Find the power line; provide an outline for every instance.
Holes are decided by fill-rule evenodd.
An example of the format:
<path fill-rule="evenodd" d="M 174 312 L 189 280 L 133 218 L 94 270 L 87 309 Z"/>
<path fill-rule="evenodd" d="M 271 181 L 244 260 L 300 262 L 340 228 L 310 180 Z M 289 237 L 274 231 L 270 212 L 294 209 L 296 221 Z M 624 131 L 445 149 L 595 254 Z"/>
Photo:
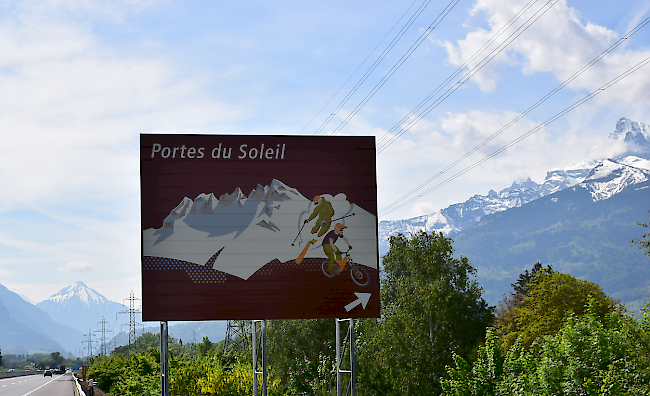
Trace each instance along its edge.
<path fill-rule="evenodd" d="M 452 0 L 421 35 L 418 39 L 400 59 L 364 98 L 330 135 L 331 136 L 335 135 L 341 131 L 341 130 L 360 110 L 392 76 L 412 54 L 449 13 L 457 5 L 460 0 Z"/>
<path fill-rule="evenodd" d="M 370 75 L 390 52 L 424 10 L 431 2 L 433 0 L 425 0 L 414 13 L 389 44 L 361 78 L 339 104 L 330 114 L 327 118 L 316 131 L 314 135 L 320 133 L 323 129 L 336 114 L 343 107 Z"/>
<path fill-rule="evenodd" d="M 98 325 L 101 324 L 101 329 L 95 331 L 96 334 L 97 332 L 101 333 L 100 342 L 100 355 L 104 355 L 103 356 L 107 355 L 107 346 L 106 333 L 111 332 L 109 333 L 113 333 L 113 331 L 111 330 L 106 330 L 106 325 L 110 323 L 105 320 L 105 317 L 103 317 L 101 322 L 98 323 Z"/>
<path fill-rule="evenodd" d="M 425 195 L 455 179 L 475 168 L 540 130 L 586 102 L 590 100 L 604 91 L 638 70 L 650 62 L 650 56 L 594 91 L 588 95 L 555 115 L 524 134 L 515 139 L 506 145 L 488 155 L 484 158 L 476 162 L 460 171 L 436 185 L 413 197 L 399 204 L 392 207 L 391 209 L 382 211 L 378 217 L 382 217 L 411 203 Z"/>
<path fill-rule="evenodd" d="M 97 341 L 92 339 L 93 335 L 93 333 L 89 327 L 89 332 L 88 334 L 84 334 L 84 336 L 88 337 L 88 339 L 81 342 L 83 343 L 87 343 L 87 347 L 88 355 L 86 356 L 92 357 L 93 353 L 93 349 L 92 344 L 97 342 Z"/>
<path fill-rule="evenodd" d="M 608 48 L 559 85 L 530 107 L 496 132 L 490 136 L 478 145 L 429 179 L 404 195 L 382 210 L 387 211 L 435 179 L 443 174 L 478 150 L 497 136 L 520 120 L 529 113 L 547 100 L 552 96 L 579 76 L 631 37 L 650 22 L 650 16 L 637 25 Z"/>
<path fill-rule="evenodd" d="M 336 92 L 328 101 L 317 113 L 299 133 L 302 133 L 327 106 L 338 94 L 343 88 L 352 78 L 357 72 L 376 50 L 394 29 L 397 25 L 403 18 L 409 10 L 410 10 L 417 0 L 414 0 L 412 4 L 409 7 L 402 15 L 398 20 L 377 45 L 368 55 L 364 60 L 350 76 Z"/>
<path fill-rule="evenodd" d="M 385 139 L 390 136 L 390 133 L 397 129 L 404 121 L 409 119 L 413 115 L 448 83 L 458 76 L 462 71 L 468 65 L 478 56 L 491 44 L 493 43 L 527 11 L 531 8 L 533 4 L 539 0 L 531 0 L 516 14 L 498 31 L 486 42 L 469 58 L 460 66 L 454 72 L 423 100 L 418 105 L 415 109 L 410 112 L 398 122 L 379 139 L 376 144 L 380 144 Z"/>
<path fill-rule="evenodd" d="M 560 0 L 550 0 L 543 6 L 521 26 L 514 32 L 502 43 L 483 59 L 478 65 L 463 76 L 459 81 L 455 83 L 436 100 L 423 111 L 413 120 L 407 125 L 401 128 L 401 131 L 389 139 L 389 141 L 378 149 L 378 154 L 383 151 L 434 109 L 472 77 L 505 49 L 511 43 L 522 34 Z"/>
<path fill-rule="evenodd" d="M 127 311 L 123 311 L 116 313 L 116 319 L 118 314 L 129 314 L 129 322 L 122 325 L 123 326 L 129 326 L 129 345 L 136 342 L 137 336 L 136 330 L 136 326 L 143 326 L 143 323 L 137 323 L 136 319 L 136 315 L 141 313 L 141 310 L 135 308 L 135 302 L 142 299 L 134 297 L 133 291 L 132 290 L 128 299 L 123 299 L 129 301 L 129 308 Z"/>

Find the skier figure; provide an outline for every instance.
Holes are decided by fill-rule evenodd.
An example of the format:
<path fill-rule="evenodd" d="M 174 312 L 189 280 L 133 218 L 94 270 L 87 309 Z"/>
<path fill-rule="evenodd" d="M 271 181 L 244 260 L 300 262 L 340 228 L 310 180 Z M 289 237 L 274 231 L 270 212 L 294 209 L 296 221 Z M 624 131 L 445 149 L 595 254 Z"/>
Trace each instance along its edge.
<path fill-rule="evenodd" d="M 348 240 L 343 234 L 343 229 L 347 228 L 343 223 L 336 223 L 335 228 L 326 235 L 323 241 L 323 249 L 329 260 L 328 267 L 328 273 L 338 275 L 340 272 L 340 267 L 335 261 L 342 261 L 342 252 L 336 247 L 335 242 L 341 237 L 347 244 L 349 249 L 353 249 Z M 335 263 L 337 267 L 333 267 Z"/>
<path fill-rule="evenodd" d="M 324 198 L 318 195 L 314 197 L 313 202 L 315 206 L 309 218 L 304 221 L 304 225 L 318 216 L 315 226 L 311 229 L 311 234 L 317 234 L 319 238 L 324 235 L 330 228 L 331 220 L 334 214 L 334 211 L 331 203 L 325 200 Z"/>

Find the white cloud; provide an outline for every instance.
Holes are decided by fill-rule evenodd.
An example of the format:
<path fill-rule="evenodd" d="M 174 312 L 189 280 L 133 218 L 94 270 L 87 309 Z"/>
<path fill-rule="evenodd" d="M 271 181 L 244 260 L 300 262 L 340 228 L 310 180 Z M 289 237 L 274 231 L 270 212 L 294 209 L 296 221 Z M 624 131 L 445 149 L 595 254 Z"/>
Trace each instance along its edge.
<path fill-rule="evenodd" d="M 0 200 L 6 208 L 17 202 L 26 203 L 41 201 L 45 197 L 51 203 L 73 200 L 107 200 L 138 188 L 138 133 L 145 131 L 165 131 L 191 133 L 214 132 L 213 126 L 240 118 L 241 111 L 229 105 L 215 102 L 202 91 L 200 82 L 189 78 L 178 79 L 175 71 L 165 59 L 120 54 L 104 47 L 87 28 L 27 15 L 24 22 L 0 21 L 0 119 L 0 129 L 7 132 L 0 147 L 0 180 L 4 188 L 0 191 Z"/>
<path fill-rule="evenodd" d="M 415 217 L 424 215 L 428 215 L 432 213 L 439 208 L 435 207 L 435 205 L 431 203 L 427 202 L 418 202 L 412 207 L 410 212 L 411 216 Z"/>
<path fill-rule="evenodd" d="M 567 117 L 565 124 L 545 127 L 495 157 L 426 195 L 399 212 L 392 213 L 382 220 L 403 218 L 429 213 L 455 203 L 464 201 L 474 194 L 486 194 L 491 189 L 498 190 L 510 186 L 512 181 L 529 177 L 539 183 L 543 182 L 546 172 L 553 169 L 567 167 L 588 159 L 603 159 L 618 154 L 623 147 L 608 140 L 606 135 L 614 129 L 615 121 L 598 129 L 585 128 L 584 124 L 589 124 L 590 111 L 576 111 Z M 378 155 L 378 173 L 382 174 L 385 183 L 379 185 L 380 210 L 434 176 L 504 126 L 519 114 L 511 111 L 491 112 L 473 110 L 462 113 L 450 113 L 436 121 L 422 121 L 416 127 L 416 132 L 403 137 L 383 153 Z M 416 195 L 439 184 L 538 126 L 540 122 L 524 118 L 470 156 L 420 189 Z M 393 161 L 397 156 L 400 161 Z"/>
<path fill-rule="evenodd" d="M 58 271 L 63 272 L 85 272 L 90 271 L 95 269 L 97 267 L 93 263 L 87 262 L 80 262 L 74 261 L 76 262 L 69 262 L 64 265 L 57 268 Z"/>
<path fill-rule="evenodd" d="M 473 80 L 483 91 L 491 91 L 495 89 L 501 77 L 500 70 L 502 65 L 519 65 L 523 73 L 529 74 L 551 71 L 558 81 L 564 81 L 619 39 L 617 33 L 605 27 L 588 22 L 582 22 L 577 11 L 567 5 L 566 0 L 561 0 L 511 44 L 504 52 L 474 76 Z M 458 67 L 508 22 L 519 10 L 522 6 L 521 2 L 510 0 L 477 0 L 470 12 L 474 16 L 485 16 L 489 25 L 489 30 L 479 28 L 471 31 L 455 45 L 447 41 L 442 44 L 448 52 L 448 61 Z M 570 89 L 592 91 L 623 72 L 650 55 L 649 50 L 633 50 L 620 48 L 610 54 L 570 84 Z M 617 85 L 616 91 L 600 97 L 598 102 L 602 105 L 617 103 L 631 104 L 643 100 L 647 104 L 648 98 L 647 93 L 650 88 L 650 73 L 639 72 Z M 535 4 L 519 22 L 520 23 L 541 6 Z M 630 39 L 641 43 L 643 31 Z M 501 36 L 500 43 L 513 29 L 511 28 L 508 33 Z"/>

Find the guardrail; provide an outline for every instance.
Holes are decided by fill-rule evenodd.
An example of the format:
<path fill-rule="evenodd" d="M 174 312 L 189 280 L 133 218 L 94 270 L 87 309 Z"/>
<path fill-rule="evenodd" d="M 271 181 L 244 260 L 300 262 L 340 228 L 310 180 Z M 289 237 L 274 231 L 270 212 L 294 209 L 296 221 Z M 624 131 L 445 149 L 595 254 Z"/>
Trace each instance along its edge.
<path fill-rule="evenodd" d="M 75 396 L 85 396 L 85 394 L 79 382 L 79 381 L 73 373 L 72 378 L 72 382 L 73 380 L 75 384 L 74 388 L 75 394 Z"/>
<path fill-rule="evenodd" d="M 0 372 L 0 378 L 10 378 L 23 376 L 34 375 L 41 375 L 44 373 L 41 371 L 30 371 L 26 372 L 10 372 L 12 373 L 4 372 Z"/>

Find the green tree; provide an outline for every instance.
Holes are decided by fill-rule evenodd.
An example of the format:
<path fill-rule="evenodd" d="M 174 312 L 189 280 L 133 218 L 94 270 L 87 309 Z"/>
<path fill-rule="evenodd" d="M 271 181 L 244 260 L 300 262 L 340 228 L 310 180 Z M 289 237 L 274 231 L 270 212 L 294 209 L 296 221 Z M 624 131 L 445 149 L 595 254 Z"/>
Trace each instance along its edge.
<path fill-rule="evenodd" d="M 548 265 L 547 268 L 543 268 L 543 265 L 538 261 L 533 267 L 530 274 L 526 268 L 525 273 L 520 274 L 516 282 L 510 285 L 514 288 L 513 289 L 515 295 L 519 295 L 526 298 L 529 294 L 528 286 L 535 278 L 538 272 L 543 271 L 548 272 L 552 270 L 552 266 Z"/>
<path fill-rule="evenodd" d="M 469 263 L 467 257 L 454 258 L 452 240 L 439 233 L 420 232 L 409 237 L 400 234 L 389 238 L 390 250 L 383 258 L 384 276 L 382 284 L 382 317 L 377 320 L 365 320 L 360 327 L 358 354 L 360 358 L 359 369 L 359 388 L 370 394 L 401 395 L 435 394 L 440 391 L 440 382 L 445 374 L 445 366 L 453 363 L 452 352 L 465 357 L 470 356 L 484 337 L 486 329 L 493 321 L 493 307 L 489 307 L 481 297 L 482 291 L 474 277 L 476 270 Z"/>
<path fill-rule="evenodd" d="M 335 372 L 331 372 L 335 359 L 335 319 L 304 319 L 302 320 L 284 320 L 270 321 L 267 330 L 269 345 L 269 361 L 273 362 L 273 376 L 282 379 L 282 387 L 287 394 L 306 394 L 310 395 L 326 393 L 335 386 Z"/>
<path fill-rule="evenodd" d="M 632 247 L 637 244 L 640 249 L 644 250 L 644 254 L 648 255 L 650 258 L 650 231 L 649 231 L 642 235 L 641 239 L 636 239 L 636 238 L 631 241 Z M 637 222 L 637 224 L 641 226 L 646 228 L 650 228 L 650 222 Z M 650 214 L 650 210 L 648 213 Z"/>
<path fill-rule="evenodd" d="M 101 389 L 108 393 L 109 391 L 110 393 L 113 386 L 125 373 L 129 364 L 129 359 L 123 355 L 118 353 L 114 353 L 109 356 L 97 356 L 92 359 L 89 365 L 87 373 L 88 377 L 100 382 Z"/>
<path fill-rule="evenodd" d="M 528 296 L 523 299 L 522 307 L 514 308 L 516 326 L 507 328 L 500 326 L 500 334 L 505 347 L 509 348 L 522 335 L 525 346 L 529 346 L 536 338 L 546 335 L 553 335 L 561 328 L 566 315 L 570 312 L 578 316 L 585 315 L 585 307 L 589 301 L 593 299 L 599 308 L 599 315 L 602 319 L 610 312 L 617 309 L 622 309 L 620 305 L 605 294 L 597 283 L 581 280 L 564 273 L 550 270 L 546 271 L 539 271 L 532 282 L 527 285 Z"/>
<path fill-rule="evenodd" d="M 132 354 L 129 358 L 122 374 L 113 384 L 111 388 L 111 395 L 130 396 L 154 396 L 160 394 L 160 375 L 159 352 L 152 347 L 148 352 L 136 353 Z M 97 376 L 94 372 L 90 372 L 90 366 L 88 376 L 91 377 L 91 373 Z"/>
<path fill-rule="evenodd" d="M 455 364 L 448 368 L 449 378 L 443 381 L 444 394 L 457 396 L 484 395 L 516 396 L 563 395 L 650 395 L 650 337 L 648 317 L 641 323 L 617 310 L 610 312 L 603 319 L 598 301 L 592 298 L 587 304 L 585 316 L 581 317 L 571 314 L 567 316 L 564 327 L 555 334 L 539 338 L 527 349 L 522 336 L 503 356 L 494 331 L 488 331 L 485 344 L 479 348 L 478 357 L 472 364 L 455 354 Z"/>
<path fill-rule="evenodd" d="M 520 274 L 516 282 L 512 284 L 513 290 L 509 295 L 505 294 L 498 304 L 496 322 L 496 333 L 501 340 L 507 334 L 516 333 L 518 328 L 518 321 L 517 310 L 524 306 L 524 299 L 529 296 L 530 284 L 534 282 L 539 272 L 550 272 L 553 268 L 549 265 L 545 269 L 542 264 L 537 261 L 530 273 L 526 268 L 525 272 Z"/>
<path fill-rule="evenodd" d="M 53 366 L 56 366 L 54 367 L 61 365 L 65 360 L 65 358 L 57 351 L 58 352 L 53 352 L 50 354 L 50 358 L 52 362 Z"/>
<path fill-rule="evenodd" d="M 1 347 L 0 350 L 0 368 L 2 365 L 2 360 L 3 358 L 2 359 Z"/>
<path fill-rule="evenodd" d="M 207 336 L 204 336 L 202 342 L 198 344 L 198 352 L 200 356 L 206 356 L 209 352 L 209 351 L 213 349 L 214 345 L 209 339 Z"/>

